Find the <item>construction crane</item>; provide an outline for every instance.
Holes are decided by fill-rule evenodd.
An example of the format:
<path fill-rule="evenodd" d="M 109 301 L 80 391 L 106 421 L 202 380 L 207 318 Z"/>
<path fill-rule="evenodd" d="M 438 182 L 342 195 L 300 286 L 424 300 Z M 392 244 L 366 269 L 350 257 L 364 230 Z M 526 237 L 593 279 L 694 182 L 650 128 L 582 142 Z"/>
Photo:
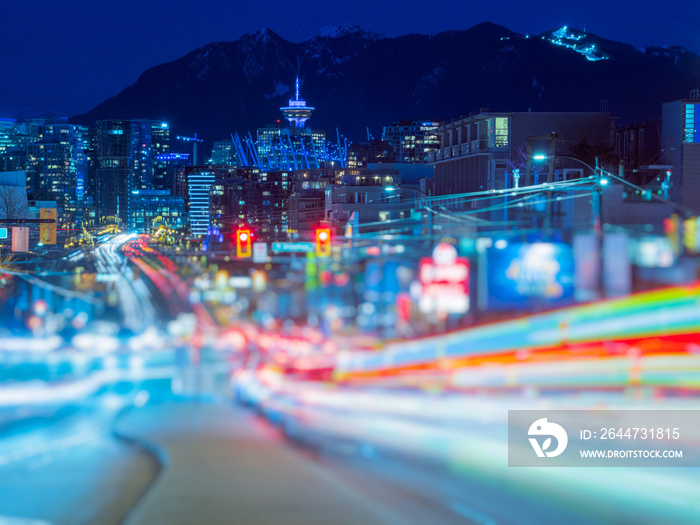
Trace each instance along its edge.
<path fill-rule="evenodd" d="M 194 137 L 189 137 L 179 136 L 175 137 L 179 140 L 182 140 L 188 142 L 193 142 L 193 166 L 197 165 L 197 142 L 203 142 L 203 139 L 199 139 L 195 131 Z"/>

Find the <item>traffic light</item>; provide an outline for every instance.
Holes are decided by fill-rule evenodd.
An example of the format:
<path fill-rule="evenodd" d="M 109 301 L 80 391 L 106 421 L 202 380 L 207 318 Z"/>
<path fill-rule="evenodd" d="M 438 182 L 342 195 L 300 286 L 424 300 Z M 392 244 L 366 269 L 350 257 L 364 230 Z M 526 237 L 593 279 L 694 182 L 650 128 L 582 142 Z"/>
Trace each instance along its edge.
<path fill-rule="evenodd" d="M 697 236 L 697 217 L 692 217 L 683 221 L 683 244 L 687 251 L 691 253 L 697 253 L 698 249 Z"/>
<path fill-rule="evenodd" d="M 670 242 L 674 254 L 679 255 L 681 250 L 680 235 L 680 218 L 677 214 L 673 214 L 670 218 L 666 218 L 663 222 L 664 232 L 667 236 Z"/>
<path fill-rule="evenodd" d="M 316 229 L 316 255 L 320 257 L 325 257 L 330 256 L 331 252 L 331 232 L 329 228 Z"/>
<path fill-rule="evenodd" d="M 250 230 L 237 230 L 236 235 L 236 251 L 237 257 L 242 258 L 247 258 L 251 257 L 252 253 L 252 249 L 251 234 Z"/>

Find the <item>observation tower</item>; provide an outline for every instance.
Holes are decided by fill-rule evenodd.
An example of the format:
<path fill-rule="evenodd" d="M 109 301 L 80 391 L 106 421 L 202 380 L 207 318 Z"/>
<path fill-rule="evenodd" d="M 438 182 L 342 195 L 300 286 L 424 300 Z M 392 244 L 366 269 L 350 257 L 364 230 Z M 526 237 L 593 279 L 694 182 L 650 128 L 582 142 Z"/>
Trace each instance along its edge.
<path fill-rule="evenodd" d="M 292 129 L 292 134 L 294 134 L 297 129 L 304 128 L 305 121 L 309 119 L 312 113 L 315 108 L 307 106 L 305 100 L 299 98 L 299 79 L 297 76 L 296 81 L 296 89 L 295 98 L 289 100 L 289 106 L 280 108 L 284 116 L 284 118 L 288 120 Z"/>

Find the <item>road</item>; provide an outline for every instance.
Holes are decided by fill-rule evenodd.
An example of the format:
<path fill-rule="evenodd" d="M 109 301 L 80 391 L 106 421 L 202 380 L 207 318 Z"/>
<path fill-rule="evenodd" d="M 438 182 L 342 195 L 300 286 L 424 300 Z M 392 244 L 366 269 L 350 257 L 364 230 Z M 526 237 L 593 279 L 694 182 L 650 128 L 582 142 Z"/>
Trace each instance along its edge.
<path fill-rule="evenodd" d="M 119 524 L 142 496 L 155 478 L 159 468 L 157 462 L 142 449 L 114 436 L 112 429 L 115 418 L 130 397 L 108 391 L 61 407 L 48 407 L 35 416 L 4 426 L 0 432 L 0 506 L 0 524 L 10 519 L 29 519 L 54 524 Z"/>
<path fill-rule="evenodd" d="M 305 393 L 306 404 L 272 399 L 260 407 L 262 414 L 236 406 L 226 394 L 225 385 L 174 394 L 172 380 L 137 381 L 121 379 L 87 398 L 5 428 L 0 436 L 0 492 L 11 496 L 0 501 L 0 515 L 44 520 L 56 524 L 108 523 L 149 524 L 294 524 L 421 524 L 638 523 L 697 523 L 699 512 L 697 497 L 698 469 L 508 469 L 504 464 L 502 412 L 509 407 L 552 405 L 548 400 L 495 399 L 414 393 L 351 392 L 345 397 L 329 390 L 319 399 Z M 622 403 L 614 394 L 588 398 L 587 403 Z M 208 375 L 215 364 L 205 364 L 201 374 Z"/>
<path fill-rule="evenodd" d="M 169 380 L 146 383 L 118 383 L 89 398 L 3 428 L 0 455 L 0 492 L 9 496 L 0 500 L 0 518 L 32 519 L 54 524 L 128 523 L 132 524 L 247 523 L 259 525 L 270 523 L 338 524 L 489 523 L 465 518 L 465 512 L 477 516 L 466 504 L 454 501 L 455 510 L 424 496 L 419 477 L 412 486 L 375 476 L 363 458 L 359 469 L 353 457 L 299 446 L 286 438 L 279 428 L 218 395 L 195 398 L 172 395 Z M 136 399 L 142 399 L 124 413 L 123 409 Z M 149 444 L 146 451 L 138 444 Z"/>
<path fill-rule="evenodd" d="M 114 291 L 118 294 L 118 303 L 123 322 L 123 326 L 134 333 L 140 333 L 156 322 L 156 311 L 152 303 L 152 297 L 145 281 L 139 278 L 135 279 L 133 270 L 128 266 L 126 257 L 121 254 L 121 247 L 131 239 L 129 235 L 120 235 L 97 247 L 94 251 L 96 265 L 100 278 L 112 283 Z"/>
<path fill-rule="evenodd" d="M 327 384 L 272 381 L 272 387 L 249 385 L 238 395 L 282 428 L 294 441 L 343 459 L 346 465 L 363 470 L 370 477 L 401 485 L 438 505 L 469 510 L 473 516 L 481 516 L 484 523 L 534 524 L 539 523 L 697 523 L 700 513 L 696 488 L 700 478 L 700 468 L 513 468 L 508 466 L 508 410 L 661 409 L 695 410 L 696 399 L 638 399 L 618 392 L 584 392 L 546 397 L 526 396 L 506 392 L 477 394 L 444 393 L 374 388 L 336 388 Z M 698 443 L 690 442 L 686 451 L 698 448 Z M 252 394 L 252 398 L 245 398 L 246 391 Z"/>
<path fill-rule="evenodd" d="M 393 524 L 429 523 L 440 524 L 465 523 L 463 516 L 418 497 L 414 499 L 405 489 L 366 478 L 353 468 L 309 450 L 298 448 L 289 443 L 277 429 L 250 413 L 222 402 L 211 401 L 198 403 L 169 403 L 144 408 L 130 415 L 119 425 L 120 431 L 146 439 L 164 449 L 170 462 L 153 488 L 135 510 L 128 523 L 136 525 L 208 523 L 213 525 L 233 523 L 268 524 Z"/>
<path fill-rule="evenodd" d="M 623 389 L 586 388 L 592 378 L 628 377 L 610 356 L 598 360 L 550 362 L 465 367 L 446 384 L 442 368 L 385 374 L 353 383 L 313 382 L 285 376 L 271 360 L 264 366 L 263 354 L 306 356 L 316 348 L 310 337 L 280 338 L 274 352 L 267 349 L 275 333 L 241 331 L 235 335 L 257 353 L 249 370 L 236 375 L 235 389 L 230 382 L 233 363 L 243 360 L 225 345 L 217 346 L 217 325 L 200 302 L 191 302 L 189 288 L 172 262 L 136 237 L 120 236 L 94 250 L 98 272 L 113 284 L 126 335 L 89 333 L 65 343 L 68 348 L 34 353 L 7 351 L 14 364 L 6 369 L 0 397 L 0 525 L 13 519 L 38 520 L 43 524 L 278 524 L 544 524 L 699 523 L 700 469 L 600 468 L 508 468 L 506 443 L 509 408 L 662 408 L 697 409 L 697 396 L 679 389 L 679 398 L 633 396 Z M 696 354 L 655 356 L 649 375 L 638 357 L 632 356 L 636 380 L 660 381 L 669 376 L 693 386 L 698 372 Z M 535 391 L 509 391 L 516 377 L 527 382 L 579 378 L 581 387 L 545 395 Z M 193 330 L 169 334 L 161 328 L 181 313 L 193 319 Z M 42 375 L 43 383 L 28 383 L 26 367 L 17 366 L 16 359 L 31 361 L 33 373 Z M 70 364 L 65 373 L 47 373 L 65 359 Z"/>

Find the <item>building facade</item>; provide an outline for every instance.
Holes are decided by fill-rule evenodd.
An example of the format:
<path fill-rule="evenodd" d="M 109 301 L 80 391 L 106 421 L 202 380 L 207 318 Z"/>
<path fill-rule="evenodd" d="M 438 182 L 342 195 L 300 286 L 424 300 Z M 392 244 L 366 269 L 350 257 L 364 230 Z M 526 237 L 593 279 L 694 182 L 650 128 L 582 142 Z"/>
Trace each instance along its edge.
<path fill-rule="evenodd" d="M 171 195 L 170 190 L 133 190 L 131 199 L 133 211 L 130 217 L 129 228 L 143 232 L 151 230 L 153 219 L 160 217 L 167 222 L 168 226 L 172 228 L 180 228 L 184 226 L 186 221 L 185 204 L 185 198 Z"/>
<path fill-rule="evenodd" d="M 613 146 L 614 120 L 608 113 L 506 113 L 483 110 L 478 114 L 455 120 L 438 128 L 441 149 L 429 154 L 428 158 L 435 168 L 434 190 L 436 195 L 445 195 L 492 190 L 499 190 L 539 183 L 547 181 L 549 166 L 533 163 L 535 154 L 546 155 L 555 160 L 555 180 L 566 180 L 582 176 L 586 170 L 585 164 L 564 157 L 578 158 L 587 164 L 595 163 L 594 159 L 587 157 L 596 152 L 611 154 Z"/>
<path fill-rule="evenodd" d="M 437 132 L 441 122 L 434 120 L 415 121 L 405 120 L 396 122 L 383 128 L 382 141 L 388 142 L 392 147 L 396 157 L 396 162 L 403 163 L 427 163 L 429 154 L 440 147 L 440 138 Z"/>
<path fill-rule="evenodd" d="M 662 104 L 662 141 L 665 163 L 671 167 L 671 192 L 673 199 L 697 212 L 700 212 L 700 90 L 694 90 L 689 98 Z"/>
<path fill-rule="evenodd" d="M 124 223 L 128 222 L 130 209 L 129 204 L 131 193 L 134 189 L 130 166 L 131 150 L 131 140 L 130 136 L 131 126 L 129 120 L 108 120 L 97 122 L 95 143 L 96 153 L 96 159 L 95 186 L 96 194 L 94 202 L 102 217 L 114 216 L 120 218 Z"/>
<path fill-rule="evenodd" d="M 349 146 L 347 152 L 347 164 L 348 168 L 367 168 L 369 164 L 378 163 L 393 163 L 397 162 L 397 157 L 394 148 L 390 142 L 386 141 L 381 141 L 373 140 L 354 143 Z"/>
<path fill-rule="evenodd" d="M 232 166 L 238 166 L 238 160 L 234 150 L 232 140 L 223 140 L 221 141 L 216 141 L 213 143 L 211 159 L 210 158 L 209 164 L 213 165 Z"/>
<path fill-rule="evenodd" d="M 85 198 L 88 167 L 89 135 L 87 127 L 61 122 L 46 121 L 32 125 L 27 146 L 26 169 L 30 191 L 34 198 L 42 200 L 53 201 L 57 203 L 59 222 L 68 222 L 76 218 L 76 214 L 82 207 Z"/>
<path fill-rule="evenodd" d="M 168 124 L 157 121 L 139 119 L 135 120 L 106 120 L 97 122 L 95 140 L 95 159 L 96 163 L 95 176 L 95 203 L 101 215 L 118 217 L 125 224 L 131 224 L 131 213 L 133 206 L 130 200 L 134 191 L 155 190 L 163 191 L 171 189 L 170 166 L 168 158 L 170 134 Z"/>
<path fill-rule="evenodd" d="M 339 226 L 344 226 L 353 214 L 358 223 L 383 222 L 392 219 L 406 218 L 401 207 L 400 194 L 393 190 L 400 185 L 400 179 L 397 169 L 378 169 L 376 170 L 357 170 L 343 176 L 340 185 L 330 185 L 326 187 L 325 196 L 325 219 Z"/>
<path fill-rule="evenodd" d="M 17 123 L 14 119 L 0 119 L 0 172 L 15 171 L 22 171 L 26 169 L 26 145 L 29 139 L 28 135 L 21 125 Z"/>

